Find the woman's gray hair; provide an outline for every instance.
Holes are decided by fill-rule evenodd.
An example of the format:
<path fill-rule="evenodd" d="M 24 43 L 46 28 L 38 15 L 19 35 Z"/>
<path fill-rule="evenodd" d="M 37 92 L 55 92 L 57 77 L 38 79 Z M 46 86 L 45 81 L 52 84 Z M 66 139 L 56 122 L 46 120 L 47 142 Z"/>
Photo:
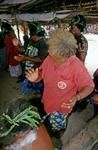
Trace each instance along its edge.
<path fill-rule="evenodd" d="M 58 29 L 57 31 L 53 33 L 48 41 L 49 48 L 48 52 L 49 50 L 49 54 L 57 56 L 62 56 L 66 58 L 67 57 L 69 57 L 76 54 L 77 43 L 73 35 L 73 34 L 68 31 L 63 31 L 62 29 Z"/>

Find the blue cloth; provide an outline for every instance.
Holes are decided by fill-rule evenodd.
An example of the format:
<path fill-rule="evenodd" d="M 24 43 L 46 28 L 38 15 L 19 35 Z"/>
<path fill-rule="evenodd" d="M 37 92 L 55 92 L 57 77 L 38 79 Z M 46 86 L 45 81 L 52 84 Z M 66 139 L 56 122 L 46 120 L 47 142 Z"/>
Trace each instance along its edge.
<path fill-rule="evenodd" d="M 63 130 L 61 129 L 66 129 L 67 125 L 68 117 L 69 116 L 67 113 L 67 115 L 57 112 L 53 112 L 55 113 L 51 113 L 49 116 L 49 121 L 51 126 L 53 130 L 58 131 Z"/>
<path fill-rule="evenodd" d="M 94 100 L 93 97 L 91 97 L 88 99 L 90 104 L 94 104 Z"/>
<path fill-rule="evenodd" d="M 44 85 L 43 86 L 43 81 L 42 80 L 36 83 L 31 83 L 29 80 L 25 79 L 22 84 L 22 93 L 30 93 L 34 91 L 39 92 L 41 92 L 42 93 Z"/>

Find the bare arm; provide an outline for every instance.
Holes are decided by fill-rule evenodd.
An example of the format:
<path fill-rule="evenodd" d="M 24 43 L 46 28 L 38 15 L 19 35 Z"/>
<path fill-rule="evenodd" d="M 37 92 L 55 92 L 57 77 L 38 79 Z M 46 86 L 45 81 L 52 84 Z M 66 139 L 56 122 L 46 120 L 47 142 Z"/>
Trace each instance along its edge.
<path fill-rule="evenodd" d="M 42 62 L 40 58 L 36 56 L 32 57 L 26 56 L 24 56 L 24 60 L 29 60 L 30 61 L 37 62 L 41 63 Z"/>
<path fill-rule="evenodd" d="M 24 49 L 20 44 L 19 40 L 16 38 L 14 38 L 13 40 L 13 44 L 16 48 L 17 46 L 17 48 L 20 53 L 19 56 L 15 56 L 14 58 L 18 61 L 24 61 L 29 60 L 30 61 L 37 62 L 41 63 L 42 61 L 39 57 L 35 56 L 33 57 L 32 55 L 32 57 L 24 55 L 21 54 L 21 52 L 24 52 Z"/>
<path fill-rule="evenodd" d="M 76 96 L 78 101 L 82 99 L 83 99 L 88 96 L 93 92 L 94 88 L 95 87 L 91 87 L 87 86 L 85 87 L 80 91 L 78 92 Z"/>
<path fill-rule="evenodd" d="M 79 51 L 79 56 L 78 57 L 83 63 L 84 65 L 86 57 L 87 54 L 83 51 L 81 51 L 80 53 Z"/>
<path fill-rule="evenodd" d="M 90 95 L 93 91 L 94 89 L 94 87 L 86 86 L 83 88 L 82 89 L 82 90 L 77 93 L 77 94 L 73 96 L 68 104 L 64 103 L 62 103 L 61 107 L 65 108 L 69 108 L 72 109 L 77 101 L 79 101 Z"/>
<path fill-rule="evenodd" d="M 81 38 L 80 42 L 78 46 L 79 46 L 78 48 L 79 50 L 78 51 L 79 55 L 78 53 L 79 57 L 78 55 L 79 59 L 83 62 L 84 65 L 87 54 L 88 48 L 88 42 L 86 38 L 82 35 Z"/>
<path fill-rule="evenodd" d="M 36 56 L 32 57 L 24 55 L 19 54 L 18 56 L 14 56 L 14 59 L 20 62 L 28 60 L 34 62 L 42 63 L 41 62 L 43 61 L 38 57 Z"/>

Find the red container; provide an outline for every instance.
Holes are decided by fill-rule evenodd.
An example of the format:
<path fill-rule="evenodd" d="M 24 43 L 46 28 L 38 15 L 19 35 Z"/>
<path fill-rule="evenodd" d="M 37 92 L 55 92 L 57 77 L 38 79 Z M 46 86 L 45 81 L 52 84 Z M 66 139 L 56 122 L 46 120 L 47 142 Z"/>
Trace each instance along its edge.
<path fill-rule="evenodd" d="M 13 145 L 8 146 L 1 150 L 19 150 L 17 149 L 22 150 L 54 150 L 52 142 L 50 137 L 44 125 L 45 124 L 41 124 L 38 130 L 29 130 L 23 133 L 23 132 L 18 135 L 17 135 L 15 143 L 11 144 Z M 34 134 L 33 137 L 31 136 L 30 135 L 30 134 Z M 30 136 L 29 137 L 29 138 L 26 137 Z"/>

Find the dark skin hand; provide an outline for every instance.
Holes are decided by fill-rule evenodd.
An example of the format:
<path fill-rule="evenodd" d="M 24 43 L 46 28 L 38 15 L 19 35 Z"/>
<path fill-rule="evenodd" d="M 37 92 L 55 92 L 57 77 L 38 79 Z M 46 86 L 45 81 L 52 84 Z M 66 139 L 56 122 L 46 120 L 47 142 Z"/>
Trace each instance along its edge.
<path fill-rule="evenodd" d="M 86 57 L 86 53 L 84 52 L 80 52 L 78 56 L 78 57 L 83 63 L 84 65 Z"/>

